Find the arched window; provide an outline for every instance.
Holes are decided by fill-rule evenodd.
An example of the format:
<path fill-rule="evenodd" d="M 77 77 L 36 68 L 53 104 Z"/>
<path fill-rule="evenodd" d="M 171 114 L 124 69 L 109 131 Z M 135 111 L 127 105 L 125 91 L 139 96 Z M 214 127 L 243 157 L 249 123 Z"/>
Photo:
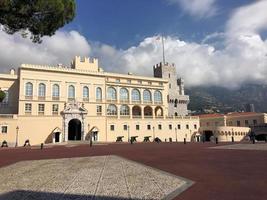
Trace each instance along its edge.
<path fill-rule="evenodd" d="M 41 83 L 40 82 L 38 89 L 38 97 L 45 97 L 46 89 L 46 88 L 45 84 Z"/>
<path fill-rule="evenodd" d="M 125 88 L 121 88 L 120 91 L 120 100 L 123 101 L 128 101 L 129 99 L 129 94 L 127 89 Z"/>
<path fill-rule="evenodd" d="M 117 107 L 115 105 L 111 104 L 110 104 L 107 109 L 107 115 L 117 115 Z"/>
<path fill-rule="evenodd" d="M 107 99 L 110 100 L 116 100 L 117 99 L 116 96 L 116 92 L 115 88 L 111 87 L 110 86 L 107 90 Z"/>
<path fill-rule="evenodd" d="M 139 90 L 135 89 L 133 89 L 132 92 L 132 101 L 140 101 L 141 99 L 140 93 Z"/>
<path fill-rule="evenodd" d="M 129 106 L 125 105 L 122 105 L 120 108 L 120 115 L 129 115 Z"/>
<path fill-rule="evenodd" d="M 25 91 L 25 95 L 28 96 L 33 96 L 33 84 L 29 82 L 26 83 Z"/>
<path fill-rule="evenodd" d="M 154 92 L 154 102 L 157 103 L 162 103 L 162 93 L 161 92 L 157 90 L 157 91 Z"/>
<path fill-rule="evenodd" d="M 146 106 L 144 109 L 144 116 L 146 117 L 150 116 L 151 118 L 153 114 L 153 109 L 149 106 Z"/>
<path fill-rule="evenodd" d="M 52 88 L 52 98 L 59 98 L 60 93 L 59 89 L 59 85 L 58 84 L 54 84 Z"/>
<path fill-rule="evenodd" d="M 159 106 L 155 108 L 155 116 L 158 117 L 162 117 L 163 115 L 163 109 Z"/>
<path fill-rule="evenodd" d="M 139 106 L 133 106 L 132 110 L 132 114 L 134 118 L 139 117 L 141 117 L 141 107 Z"/>
<path fill-rule="evenodd" d="M 75 97 L 75 87 L 72 85 L 70 85 L 68 89 L 68 98 L 70 99 L 74 99 Z"/>
<path fill-rule="evenodd" d="M 143 101 L 146 102 L 151 102 L 152 101 L 151 96 L 151 94 L 149 90 L 144 90 L 143 93 Z"/>
<path fill-rule="evenodd" d="M 101 101 L 102 99 L 102 90 L 99 86 L 96 90 L 96 99 L 97 101 Z"/>
<path fill-rule="evenodd" d="M 86 86 L 84 86 L 83 89 L 83 99 L 87 101 L 89 100 L 89 88 Z"/>

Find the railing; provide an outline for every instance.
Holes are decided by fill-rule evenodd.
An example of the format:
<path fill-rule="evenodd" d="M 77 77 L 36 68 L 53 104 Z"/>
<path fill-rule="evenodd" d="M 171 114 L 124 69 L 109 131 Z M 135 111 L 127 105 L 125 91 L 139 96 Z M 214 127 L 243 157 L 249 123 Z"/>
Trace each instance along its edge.
<path fill-rule="evenodd" d="M 141 102 L 141 100 L 132 100 L 132 104 L 140 104 Z"/>
<path fill-rule="evenodd" d="M 152 104 L 152 101 L 143 101 L 144 104 Z"/>
<path fill-rule="evenodd" d="M 14 115 L 12 114 L 0 114 L 0 118 L 14 118 Z"/>
<path fill-rule="evenodd" d="M 154 101 L 154 104 L 157 105 L 162 105 L 163 104 L 162 100 L 161 102 L 158 102 Z"/>
<path fill-rule="evenodd" d="M 102 116 L 102 112 L 97 112 L 97 116 Z"/>
<path fill-rule="evenodd" d="M 44 115 L 44 112 L 43 111 L 39 111 L 38 114 L 39 115 Z"/>
<path fill-rule="evenodd" d="M 53 102 L 54 101 L 57 101 L 61 98 L 57 97 L 52 97 Z"/>
<path fill-rule="evenodd" d="M 153 118 L 153 116 L 151 115 L 145 115 L 144 118 Z"/>
<path fill-rule="evenodd" d="M 106 101 L 109 103 L 116 103 L 118 101 L 115 99 L 107 99 Z"/>
<path fill-rule="evenodd" d="M 96 102 L 102 102 L 102 99 L 96 99 Z"/>
<path fill-rule="evenodd" d="M 33 98 L 33 96 L 25 96 L 25 99 L 28 100 L 32 100 Z"/>
<path fill-rule="evenodd" d="M 83 102 L 89 102 L 89 98 L 83 98 Z"/>
<path fill-rule="evenodd" d="M 130 118 L 130 115 L 120 115 L 120 118 Z"/>
<path fill-rule="evenodd" d="M 129 103 L 129 100 L 120 100 L 120 103 Z"/>
<path fill-rule="evenodd" d="M 52 115 L 58 115 L 58 111 L 54 111 L 53 110 Z"/>
<path fill-rule="evenodd" d="M 44 101 L 46 98 L 43 96 L 38 96 L 38 100 Z"/>
<path fill-rule="evenodd" d="M 140 115 L 134 115 L 131 117 L 136 118 L 142 118 L 142 116 Z"/>

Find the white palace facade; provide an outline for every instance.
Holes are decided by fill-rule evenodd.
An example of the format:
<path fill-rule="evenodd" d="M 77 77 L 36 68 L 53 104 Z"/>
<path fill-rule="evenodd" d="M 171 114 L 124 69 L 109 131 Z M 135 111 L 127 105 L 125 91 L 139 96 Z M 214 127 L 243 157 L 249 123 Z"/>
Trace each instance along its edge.
<path fill-rule="evenodd" d="M 96 142 L 115 142 L 120 136 L 125 143 L 132 137 L 136 137 L 137 141 L 143 141 L 145 137 L 149 137 L 150 141 L 157 137 L 164 141 L 184 141 L 182 140 L 193 141 L 198 133 L 199 127 L 199 118 L 187 116 L 187 106 L 189 98 L 184 92 L 183 79 L 177 79 L 175 66 L 167 63 L 154 66 L 154 77 L 146 77 L 129 74 L 120 74 L 104 72 L 99 66 L 97 59 L 75 57 L 70 67 L 58 66 L 49 66 L 22 64 L 17 73 L 12 69 L 9 74 L 0 74 L 0 90 L 5 91 L 6 97 L 0 104 L 0 142 L 7 141 L 9 146 L 22 146 L 27 139 L 33 145 L 44 143 L 60 143 L 72 140 L 89 140 L 89 138 Z"/>

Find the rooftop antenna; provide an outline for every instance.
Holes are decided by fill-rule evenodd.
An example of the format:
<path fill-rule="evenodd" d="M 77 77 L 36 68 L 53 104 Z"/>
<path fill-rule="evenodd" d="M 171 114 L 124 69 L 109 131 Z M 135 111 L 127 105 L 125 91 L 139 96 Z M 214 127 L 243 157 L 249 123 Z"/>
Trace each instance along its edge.
<path fill-rule="evenodd" d="M 160 40 L 161 38 L 162 46 L 162 60 L 164 66 L 166 62 L 165 61 L 165 49 L 164 42 L 164 38 L 162 34 L 160 34 L 156 39 L 156 40 Z"/>
<path fill-rule="evenodd" d="M 164 38 L 162 34 L 161 36 L 162 43 L 162 47 L 163 61 L 163 65 L 165 65 L 165 53 L 164 42 Z"/>

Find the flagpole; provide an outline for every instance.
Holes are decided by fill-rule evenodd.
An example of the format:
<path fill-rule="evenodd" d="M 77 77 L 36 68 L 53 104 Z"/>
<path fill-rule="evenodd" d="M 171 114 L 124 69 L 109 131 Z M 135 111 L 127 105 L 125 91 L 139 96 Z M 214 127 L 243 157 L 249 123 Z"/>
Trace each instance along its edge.
<path fill-rule="evenodd" d="M 161 35 L 162 43 L 163 57 L 163 65 L 165 65 L 165 52 L 164 43 L 164 39 L 163 35 Z"/>

